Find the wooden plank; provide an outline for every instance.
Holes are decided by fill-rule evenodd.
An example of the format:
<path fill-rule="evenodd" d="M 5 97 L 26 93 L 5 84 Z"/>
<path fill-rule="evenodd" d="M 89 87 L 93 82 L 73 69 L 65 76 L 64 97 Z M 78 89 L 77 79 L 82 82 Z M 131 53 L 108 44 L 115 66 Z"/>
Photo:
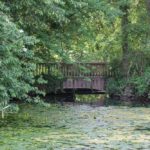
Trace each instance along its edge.
<path fill-rule="evenodd" d="M 106 63 L 82 63 L 76 62 L 78 63 L 72 63 L 68 64 L 66 63 L 45 63 L 37 64 L 36 66 L 35 75 L 46 74 L 52 74 L 59 75 L 59 73 L 63 73 L 62 74 L 66 80 L 61 84 L 60 82 L 60 86 L 56 88 L 58 89 L 74 89 L 74 90 L 79 89 L 89 89 L 93 90 L 104 91 L 105 84 L 105 81 L 103 77 L 106 75 L 105 73 L 107 72 L 107 76 L 109 73 L 106 67 Z M 92 79 L 91 80 L 91 81 L 86 80 L 87 77 Z M 87 71 L 84 71 L 84 69 L 87 69 Z M 62 88 L 61 87 L 62 84 Z"/>

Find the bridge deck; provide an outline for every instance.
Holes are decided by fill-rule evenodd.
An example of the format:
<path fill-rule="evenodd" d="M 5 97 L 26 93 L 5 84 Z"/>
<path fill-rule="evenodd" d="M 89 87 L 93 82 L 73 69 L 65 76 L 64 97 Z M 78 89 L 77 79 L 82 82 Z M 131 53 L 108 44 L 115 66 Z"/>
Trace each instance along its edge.
<path fill-rule="evenodd" d="M 43 64 L 38 64 L 36 70 L 35 75 L 41 75 L 41 74 L 53 77 L 58 77 L 61 79 L 59 84 L 55 85 L 55 91 L 72 91 L 80 93 L 80 92 L 85 91 L 91 91 L 91 93 L 95 92 L 104 93 L 105 89 L 105 81 L 106 67 L 106 63 L 77 63 L 73 64 L 61 63 L 41 63 Z M 44 86 L 45 88 L 47 87 L 45 86 Z"/>

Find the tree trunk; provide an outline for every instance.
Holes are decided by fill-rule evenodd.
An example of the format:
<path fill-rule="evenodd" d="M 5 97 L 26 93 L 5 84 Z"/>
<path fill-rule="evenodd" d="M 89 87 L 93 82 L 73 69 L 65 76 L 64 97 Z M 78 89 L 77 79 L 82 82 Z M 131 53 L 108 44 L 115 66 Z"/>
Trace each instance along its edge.
<path fill-rule="evenodd" d="M 128 76 L 129 64 L 129 51 L 128 36 L 128 26 L 129 22 L 128 15 L 129 17 L 128 9 L 129 11 L 129 6 L 125 5 L 120 7 L 122 8 L 121 9 L 123 13 L 121 25 L 122 35 L 122 74 L 126 77 Z"/>
<path fill-rule="evenodd" d="M 148 20 L 149 25 L 150 23 L 150 0 L 145 0 L 145 4 L 147 9 Z M 150 35 L 150 28 L 149 26 L 147 33 L 147 45 L 149 43 Z"/>

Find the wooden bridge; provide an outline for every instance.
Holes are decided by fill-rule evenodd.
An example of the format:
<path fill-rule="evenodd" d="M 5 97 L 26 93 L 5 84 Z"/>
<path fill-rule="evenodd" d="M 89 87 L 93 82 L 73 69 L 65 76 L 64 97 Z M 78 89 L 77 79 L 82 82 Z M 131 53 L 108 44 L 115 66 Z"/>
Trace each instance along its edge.
<path fill-rule="evenodd" d="M 94 93 L 95 94 L 101 94 L 105 93 L 105 89 L 107 69 L 106 63 L 42 63 L 37 65 L 35 74 L 36 76 L 43 75 L 45 80 L 47 80 L 47 84 L 43 84 L 38 87 L 41 89 L 43 89 L 50 93 L 71 93 L 86 94 L 84 93 L 90 94 Z"/>

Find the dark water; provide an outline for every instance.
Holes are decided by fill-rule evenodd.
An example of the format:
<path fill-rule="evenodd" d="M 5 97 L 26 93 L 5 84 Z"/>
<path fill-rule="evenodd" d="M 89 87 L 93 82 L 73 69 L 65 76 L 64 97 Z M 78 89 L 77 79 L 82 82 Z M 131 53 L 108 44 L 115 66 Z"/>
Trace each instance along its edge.
<path fill-rule="evenodd" d="M 92 107 L 88 105 L 73 105 L 68 104 L 63 107 L 53 105 L 46 107 L 27 105 L 22 106 L 22 110 L 21 113 L 15 115 L 15 117 L 8 117 L 10 121 L 6 126 L 1 126 L 5 123 L 1 123 L 0 134 L 0 150 L 137 150 L 135 149 L 144 150 L 150 150 L 150 108 L 140 108 L 118 107 Z"/>

